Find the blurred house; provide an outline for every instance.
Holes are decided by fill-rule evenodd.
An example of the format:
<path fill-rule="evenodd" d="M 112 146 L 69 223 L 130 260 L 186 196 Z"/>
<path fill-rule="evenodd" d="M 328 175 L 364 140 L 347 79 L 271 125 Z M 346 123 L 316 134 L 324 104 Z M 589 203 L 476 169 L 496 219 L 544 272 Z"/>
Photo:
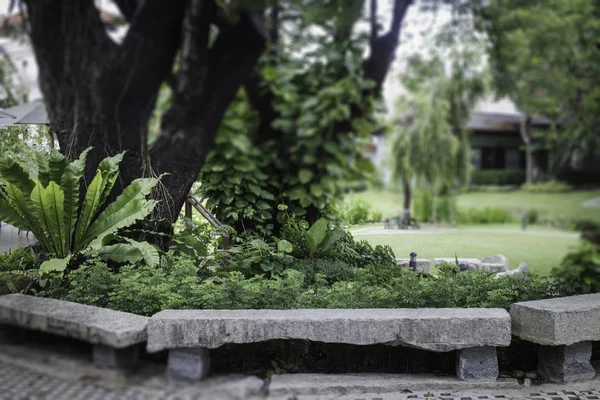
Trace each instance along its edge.
<path fill-rule="evenodd" d="M 470 132 L 469 138 L 473 154 L 472 163 L 475 170 L 502 170 L 523 171 L 523 177 L 526 166 L 526 158 L 523 143 L 520 132 L 522 120 L 522 115 L 508 98 L 493 102 L 482 102 L 475 109 L 467 126 Z M 565 172 L 565 179 L 570 181 L 573 176 L 577 180 L 586 181 L 580 183 L 600 182 L 600 154 L 576 155 Z M 382 130 L 373 134 L 372 145 L 367 148 L 365 153 L 378 168 L 384 182 L 390 183 L 389 152 L 389 139 Z M 538 134 L 534 136 L 535 149 L 534 153 L 535 163 L 540 173 L 547 172 L 549 159 L 548 152 L 544 147 L 543 134 L 550 128 L 551 120 L 542 117 L 532 120 L 532 130 Z M 584 179 L 578 179 L 584 174 L 589 175 Z"/>

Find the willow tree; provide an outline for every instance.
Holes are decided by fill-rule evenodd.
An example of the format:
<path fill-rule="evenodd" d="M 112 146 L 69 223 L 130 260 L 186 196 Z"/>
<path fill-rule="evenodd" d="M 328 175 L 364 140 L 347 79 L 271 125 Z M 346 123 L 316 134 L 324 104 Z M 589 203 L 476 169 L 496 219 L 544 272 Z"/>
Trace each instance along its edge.
<path fill-rule="evenodd" d="M 279 11 L 284 8 L 297 14 L 323 4 L 341 14 L 348 13 L 347 2 L 340 0 L 321 0 L 308 4 L 297 0 L 229 1 L 207 0 L 145 1 L 137 0 L 115 0 L 129 29 L 120 44 L 110 39 L 93 0 L 54 1 L 50 0 L 25 0 L 31 39 L 40 71 L 39 80 L 52 127 L 65 154 L 72 160 L 87 147 L 93 146 L 88 165 L 97 165 L 105 156 L 127 151 L 121 167 L 121 188 L 139 176 L 162 176 L 158 217 L 175 220 L 212 147 L 226 111 L 243 86 L 259 116 L 265 137 L 272 136 L 272 123 L 277 114 L 270 94 L 263 91 L 263 75 L 256 68 L 260 57 L 269 45 L 290 46 L 290 42 L 280 41 Z M 378 0 L 371 0 L 368 8 L 370 15 L 369 51 L 361 66 L 365 78 L 375 83 L 361 95 L 377 97 L 394 56 L 403 20 L 412 0 L 394 0 L 390 27 L 384 33 L 378 20 Z M 148 140 L 148 126 L 162 84 L 167 84 L 173 93 L 172 101 L 162 117 L 158 136 L 150 147 Z M 363 110 L 354 109 L 335 128 L 346 135 L 353 119 Z M 353 31 L 353 23 L 338 28 L 336 39 L 346 40 Z M 94 171 L 87 171 L 88 178 Z"/>
<path fill-rule="evenodd" d="M 429 57 L 415 56 L 409 60 L 407 72 L 400 77 L 408 93 L 397 100 L 391 129 L 392 135 L 392 142 L 390 155 L 392 163 L 392 178 L 402 183 L 404 193 L 403 216 L 405 222 L 409 221 L 412 196 L 411 184 L 413 180 L 420 180 L 430 187 L 434 202 L 432 212 L 434 222 L 436 214 L 435 199 L 438 193 L 444 188 L 452 196 L 456 184 L 463 185 L 468 184 L 471 165 L 471 155 L 467 125 L 472 110 L 476 103 L 486 93 L 486 75 L 479 62 L 479 52 L 471 50 L 455 49 L 450 52 L 450 73 L 446 72 L 445 63 L 438 52 Z"/>

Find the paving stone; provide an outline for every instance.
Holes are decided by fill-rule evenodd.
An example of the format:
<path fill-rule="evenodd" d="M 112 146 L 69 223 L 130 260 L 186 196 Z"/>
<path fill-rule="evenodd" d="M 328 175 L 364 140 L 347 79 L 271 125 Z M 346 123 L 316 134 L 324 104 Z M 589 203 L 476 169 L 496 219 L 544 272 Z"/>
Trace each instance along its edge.
<path fill-rule="evenodd" d="M 147 348 L 149 352 L 180 348 L 216 348 L 228 343 L 251 343 L 279 339 L 293 339 L 317 341 L 329 343 L 342 343 L 362 345 L 377 344 L 403 345 L 422 349 L 442 352 L 465 348 L 488 346 L 509 346 L 511 338 L 509 314 L 503 309 L 449 309 L 312 309 L 290 310 L 170 310 L 157 313 L 149 320 Z"/>

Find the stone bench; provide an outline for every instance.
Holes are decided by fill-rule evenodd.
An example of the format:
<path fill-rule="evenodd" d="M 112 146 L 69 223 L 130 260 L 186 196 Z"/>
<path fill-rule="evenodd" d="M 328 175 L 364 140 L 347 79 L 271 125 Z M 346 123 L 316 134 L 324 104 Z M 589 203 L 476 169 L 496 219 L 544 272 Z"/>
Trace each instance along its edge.
<path fill-rule="evenodd" d="M 538 355 L 538 373 L 546 379 L 556 382 L 564 382 L 593 379 L 595 372 L 590 362 L 592 348 L 591 341 L 600 341 L 600 294 L 593 294 L 516 303 L 511 306 L 510 313 L 512 320 L 512 331 L 514 335 L 526 340 L 540 345 Z"/>
<path fill-rule="evenodd" d="M 18 294 L 0 295 L 0 324 L 40 331 L 57 335 L 81 340 L 93 344 L 93 359 L 96 366 L 107 368 L 120 368 L 133 367 L 137 364 L 138 356 L 138 344 L 145 342 L 147 337 L 146 332 L 148 317 L 60 300 Z"/>
<path fill-rule="evenodd" d="M 167 374 L 171 378 L 192 380 L 201 379 L 208 374 L 210 362 L 209 350 L 231 343 L 252 343 L 278 339 L 291 339 L 359 345 L 386 344 L 391 345 L 401 345 L 438 352 L 457 350 L 456 368 L 458 377 L 465 380 L 495 380 L 498 374 L 496 347 L 510 345 L 511 327 L 509 314 L 503 309 L 303 309 L 299 310 L 168 310 L 157 313 L 149 320 L 147 349 L 149 353 L 169 350 Z"/>

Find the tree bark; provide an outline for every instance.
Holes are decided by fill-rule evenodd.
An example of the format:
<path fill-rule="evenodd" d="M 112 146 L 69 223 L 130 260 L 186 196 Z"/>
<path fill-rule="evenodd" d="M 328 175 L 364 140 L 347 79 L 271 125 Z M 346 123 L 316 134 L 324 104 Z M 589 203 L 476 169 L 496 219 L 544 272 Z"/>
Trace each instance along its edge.
<path fill-rule="evenodd" d="M 520 134 L 524 145 L 526 161 L 526 182 L 530 183 L 534 181 L 534 171 L 535 161 L 533 155 L 533 146 L 531 142 L 531 118 L 528 114 L 524 114 L 520 126 Z"/>
<path fill-rule="evenodd" d="M 408 226 L 410 223 L 410 209 L 412 198 L 412 190 L 410 180 L 403 176 L 403 193 L 404 197 L 403 202 L 403 212 L 402 217 L 403 221 L 403 225 Z"/>
<path fill-rule="evenodd" d="M 40 71 L 39 79 L 52 127 L 55 131 L 62 151 L 72 160 L 86 148 L 92 145 L 85 177 L 89 183 L 99 161 L 106 156 L 126 151 L 122 165 L 119 183 L 121 189 L 140 176 L 163 176 L 157 196 L 160 200 L 157 217 L 175 221 L 212 145 L 225 111 L 240 86 L 254 67 L 265 46 L 265 33 L 261 18 L 252 12 L 242 11 L 236 25 L 221 26 L 213 44 L 209 39 L 211 25 L 215 24 L 218 7 L 214 0 L 189 0 L 166 3 L 156 1 L 116 0 L 131 26 L 121 45 L 114 43 L 108 36 L 92 1 L 77 0 L 56 2 L 51 0 L 26 0 L 31 28 L 31 39 Z M 147 144 L 148 123 L 160 88 L 165 80 L 170 80 L 174 88 L 173 104 L 163 118 L 160 136 L 150 150 Z M 172 74 L 175 57 L 179 51 L 181 56 L 175 81 Z"/>

